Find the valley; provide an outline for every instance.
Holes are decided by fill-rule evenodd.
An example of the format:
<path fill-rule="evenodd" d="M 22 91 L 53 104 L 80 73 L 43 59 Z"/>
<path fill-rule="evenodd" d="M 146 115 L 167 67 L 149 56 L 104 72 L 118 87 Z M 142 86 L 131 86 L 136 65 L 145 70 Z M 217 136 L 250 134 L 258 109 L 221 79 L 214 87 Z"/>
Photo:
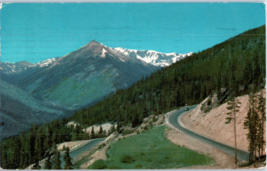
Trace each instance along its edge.
<path fill-rule="evenodd" d="M 37 169 L 62 169 L 66 166 L 76 169 L 157 169 L 190 168 L 233 168 L 263 166 L 265 139 L 265 91 L 266 70 L 265 47 L 265 25 L 247 31 L 201 52 L 184 54 L 132 50 L 121 48 L 110 48 L 94 40 L 80 48 L 64 56 L 34 64 L 23 62 L 12 64 L 2 62 L 1 73 L 1 123 L 1 159 L 1 167 L 5 169 L 22 169 L 26 168 Z M 235 125 L 237 136 L 237 161 L 235 161 L 234 130 Z M 68 155 L 73 159 L 73 163 L 66 163 Z M 225 125 L 228 117 L 229 124 Z M 66 154 L 69 148 L 73 148 Z"/>

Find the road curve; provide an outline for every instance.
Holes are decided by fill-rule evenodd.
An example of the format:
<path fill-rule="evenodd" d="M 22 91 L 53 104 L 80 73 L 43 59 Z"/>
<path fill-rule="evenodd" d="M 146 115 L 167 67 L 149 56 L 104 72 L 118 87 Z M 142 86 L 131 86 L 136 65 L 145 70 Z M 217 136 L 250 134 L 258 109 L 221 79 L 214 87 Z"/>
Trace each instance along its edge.
<path fill-rule="evenodd" d="M 169 123 L 176 128 L 189 135 L 213 146 L 233 156 L 235 155 L 235 152 L 234 147 L 224 144 L 195 133 L 181 126 L 180 119 L 179 119 L 181 116 L 185 111 L 186 107 L 185 107 L 184 107 L 177 110 L 170 112 L 170 114 L 168 118 Z M 248 161 L 249 157 L 249 153 L 240 149 L 237 149 L 237 156 L 238 160 L 245 161 L 243 160 Z M 188 106 L 187 108 L 191 109 L 190 110 L 194 109 L 197 105 L 193 105 L 195 106 Z"/>
<path fill-rule="evenodd" d="M 90 149 L 99 143 L 105 140 L 105 138 L 101 138 L 97 139 L 94 139 L 83 145 L 75 149 L 70 151 L 69 153 L 71 158 L 74 159 L 78 157 L 79 157 L 79 155 L 86 151 Z M 63 169 L 65 165 L 64 156 L 65 152 L 64 151 L 62 155 L 61 153 L 61 166 Z"/>

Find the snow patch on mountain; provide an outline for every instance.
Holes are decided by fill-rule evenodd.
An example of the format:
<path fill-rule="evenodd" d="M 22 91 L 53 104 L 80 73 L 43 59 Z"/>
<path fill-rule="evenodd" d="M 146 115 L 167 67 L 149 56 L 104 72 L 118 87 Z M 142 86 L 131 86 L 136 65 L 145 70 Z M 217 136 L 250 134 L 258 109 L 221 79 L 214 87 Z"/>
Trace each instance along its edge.
<path fill-rule="evenodd" d="M 0 70 L 3 70 L 3 73 L 8 74 L 14 74 L 23 72 L 29 69 L 30 68 L 38 69 L 49 66 L 58 60 L 60 58 L 51 58 L 34 64 L 26 61 L 16 62 L 15 63 L 7 62 L 1 63 L 1 67 Z"/>
<path fill-rule="evenodd" d="M 192 52 L 184 54 L 170 53 L 163 53 L 151 50 L 140 50 L 126 49 L 121 47 L 118 47 L 113 49 L 127 56 L 131 56 L 130 57 L 139 59 L 147 63 L 151 64 L 155 66 L 166 67 L 172 64 L 172 63 L 176 63 L 176 62 L 186 58 L 187 57 L 191 56 L 193 54 Z"/>
<path fill-rule="evenodd" d="M 45 60 L 41 62 L 39 62 L 35 65 L 33 66 L 38 66 L 39 65 L 41 67 L 48 66 L 52 63 L 56 61 L 56 58 L 51 58 L 46 60 Z"/>
<path fill-rule="evenodd" d="M 102 55 L 101 53 L 100 57 L 105 58 L 106 57 L 105 53 L 107 52 L 104 47 L 102 50 Z"/>

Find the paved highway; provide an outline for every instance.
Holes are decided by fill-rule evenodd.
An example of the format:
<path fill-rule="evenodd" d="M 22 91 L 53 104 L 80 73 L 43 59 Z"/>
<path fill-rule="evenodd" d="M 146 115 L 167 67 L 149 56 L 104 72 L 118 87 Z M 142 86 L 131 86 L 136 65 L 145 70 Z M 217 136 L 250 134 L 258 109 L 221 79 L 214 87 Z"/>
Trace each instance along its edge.
<path fill-rule="evenodd" d="M 233 156 L 235 155 L 235 152 L 234 147 L 232 147 L 222 143 L 216 141 L 203 136 L 195 133 L 181 126 L 180 121 L 180 119 L 179 119 L 181 116 L 185 112 L 186 106 L 178 110 L 172 111 L 168 118 L 169 123 L 173 126 L 185 133 L 204 142 L 209 144 L 229 154 Z M 244 161 L 245 160 L 247 161 L 249 158 L 249 153 L 245 151 L 238 149 L 237 150 L 237 156 L 238 160 Z M 191 110 L 195 108 L 197 106 L 195 105 L 194 106 L 190 106 L 186 107 Z"/>
<path fill-rule="evenodd" d="M 105 140 L 105 138 L 99 138 L 101 139 L 96 139 L 92 140 L 85 144 L 71 151 L 70 150 L 70 154 L 69 152 L 71 158 L 74 159 L 84 152 L 90 149 L 99 143 Z M 62 155 L 61 153 L 61 168 L 63 169 L 65 165 L 65 161 L 63 159 L 65 154 L 65 150 Z"/>

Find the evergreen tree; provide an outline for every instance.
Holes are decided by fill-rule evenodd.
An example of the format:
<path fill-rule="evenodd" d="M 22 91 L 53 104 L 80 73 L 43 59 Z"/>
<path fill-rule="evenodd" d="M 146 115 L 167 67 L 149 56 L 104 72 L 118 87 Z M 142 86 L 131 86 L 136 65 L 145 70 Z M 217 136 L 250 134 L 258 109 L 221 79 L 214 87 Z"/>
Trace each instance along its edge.
<path fill-rule="evenodd" d="M 60 152 L 58 150 L 54 156 L 54 164 L 53 169 L 58 170 L 62 169 L 61 168 Z"/>
<path fill-rule="evenodd" d="M 52 168 L 51 156 L 49 153 L 45 161 L 45 169 L 49 170 L 53 169 Z"/>
<path fill-rule="evenodd" d="M 103 135 L 103 129 L 101 125 L 100 124 L 99 135 L 101 138 Z"/>
<path fill-rule="evenodd" d="M 256 110 L 256 97 L 254 93 L 250 93 L 249 98 L 249 109 L 246 117 L 244 123 L 244 128 L 249 130 L 248 131 L 247 138 L 249 142 L 249 150 L 250 154 L 249 157 L 249 161 L 251 162 L 255 161 L 256 158 L 257 142 L 258 129 L 257 125 L 258 119 L 258 114 Z"/>
<path fill-rule="evenodd" d="M 71 161 L 72 159 L 69 154 L 69 147 L 67 147 L 65 151 L 64 159 L 65 163 L 64 169 L 71 170 L 69 169 L 73 169 L 73 165 Z"/>
<path fill-rule="evenodd" d="M 60 153 L 58 150 L 56 145 L 54 145 L 53 148 L 53 153 L 52 164 L 52 168 L 57 170 L 61 169 L 61 166 Z"/>
<path fill-rule="evenodd" d="M 117 123 L 117 124 L 116 130 L 119 134 L 121 130 L 121 124 L 122 123 L 118 122 Z"/>
<path fill-rule="evenodd" d="M 91 134 L 90 135 L 91 139 L 95 138 L 94 126 L 92 126 Z"/>
<path fill-rule="evenodd" d="M 257 108 L 259 113 L 260 121 L 258 123 L 258 129 L 259 131 L 258 136 L 259 152 L 259 156 L 263 155 L 265 142 L 264 135 L 265 131 L 264 133 L 264 128 L 266 120 L 266 109 L 265 104 L 266 106 L 266 100 L 263 95 L 263 91 L 261 91 L 261 92 L 258 96 L 258 108 Z"/>
<path fill-rule="evenodd" d="M 226 124 L 229 124 L 233 119 L 234 123 L 234 138 L 235 146 L 234 144 L 235 148 L 235 164 L 237 164 L 237 154 L 236 147 L 237 149 L 236 138 L 236 113 L 239 111 L 240 105 L 241 104 L 238 99 L 234 98 L 234 99 L 228 102 L 228 106 L 227 108 L 230 112 L 227 113 L 228 117 L 226 119 Z"/>

